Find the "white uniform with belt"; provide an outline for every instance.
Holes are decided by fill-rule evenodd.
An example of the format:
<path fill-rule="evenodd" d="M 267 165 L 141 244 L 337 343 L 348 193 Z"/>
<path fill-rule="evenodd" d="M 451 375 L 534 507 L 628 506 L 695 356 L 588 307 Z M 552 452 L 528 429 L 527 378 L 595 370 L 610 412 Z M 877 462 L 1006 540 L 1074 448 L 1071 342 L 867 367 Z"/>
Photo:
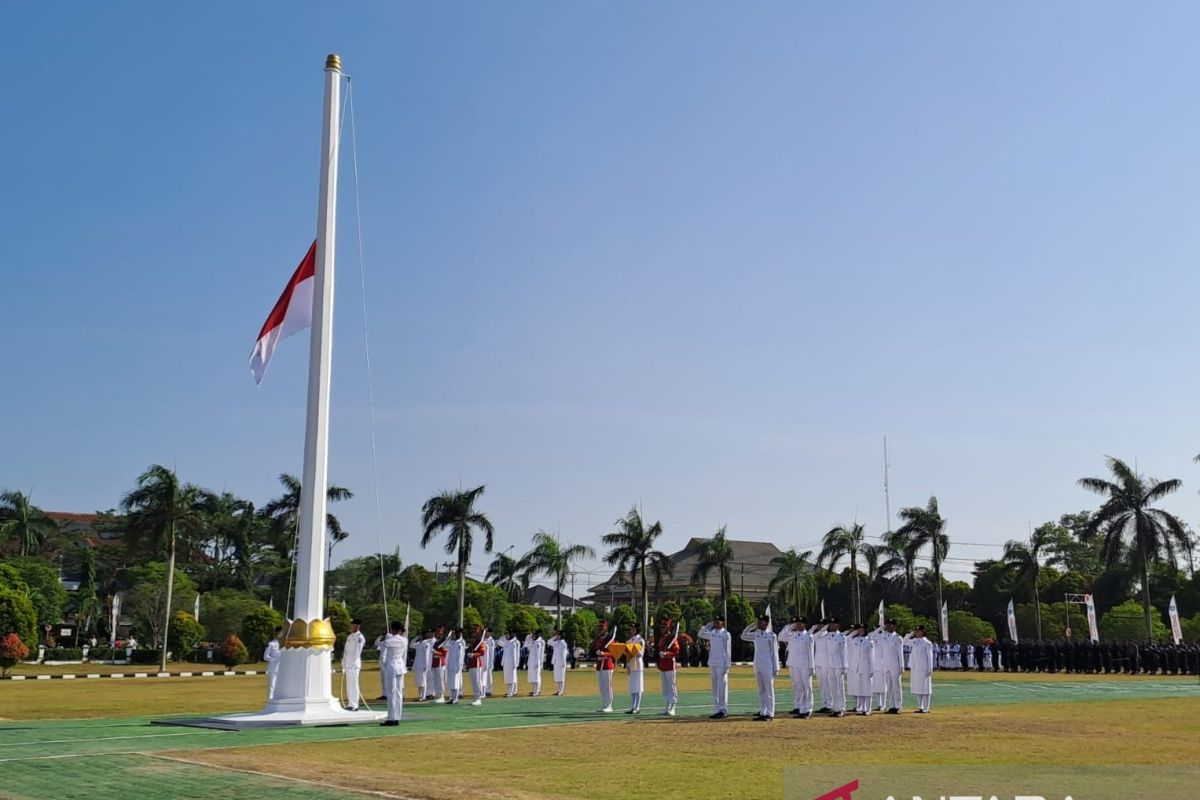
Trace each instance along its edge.
<path fill-rule="evenodd" d="M 902 706 L 902 697 L 901 678 L 903 671 L 903 640 L 896 632 L 876 631 L 875 635 L 876 647 L 876 675 L 880 676 L 880 683 L 883 687 L 879 706 L 899 710 Z"/>
<path fill-rule="evenodd" d="M 361 632 L 351 632 L 347 637 L 343 650 L 342 661 L 342 670 L 344 676 L 347 700 L 347 706 L 352 710 L 357 710 L 360 702 L 360 690 L 359 681 L 361 670 L 361 653 L 365 646 L 365 638 Z"/>
<path fill-rule="evenodd" d="M 267 665 L 267 678 L 268 700 L 273 699 L 279 670 L 281 663 L 281 649 L 280 644 L 277 638 L 272 638 L 267 644 L 263 657 Z"/>
<path fill-rule="evenodd" d="M 458 703 L 462 693 L 462 675 L 464 667 L 466 646 L 461 637 L 444 642 L 444 646 L 447 650 L 446 661 L 446 683 L 450 697 L 448 703 Z"/>
<path fill-rule="evenodd" d="M 786 642 L 787 652 L 787 663 L 793 692 L 794 704 L 793 709 L 804 715 L 811 714 L 813 707 L 812 677 L 814 668 L 814 638 L 807 629 L 797 630 L 794 624 L 789 624 L 779 635 L 780 641 Z"/>
<path fill-rule="evenodd" d="M 751 624 L 741 633 L 741 640 L 754 643 L 754 670 L 760 703 L 759 716 L 773 720 L 775 710 L 774 679 L 779 670 L 778 640 L 775 633 L 769 628 L 760 630 Z"/>
<path fill-rule="evenodd" d="M 553 672 L 553 679 L 556 685 L 555 696 L 561 696 L 565 691 L 565 679 L 568 662 L 568 645 L 561 637 L 557 636 L 550 641 L 551 653 L 551 661 Z"/>
<path fill-rule="evenodd" d="M 494 638 L 490 633 L 484 638 L 485 652 L 485 668 L 482 674 L 484 692 L 486 696 L 491 696 L 493 689 L 496 643 Z"/>
<path fill-rule="evenodd" d="M 412 642 L 410 646 L 414 653 L 413 670 L 418 700 L 424 700 L 427 695 L 427 689 L 432 650 L 432 643 L 430 639 L 423 638 Z"/>
<path fill-rule="evenodd" d="M 525 642 L 527 650 L 527 679 L 530 685 L 532 696 L 540 696 L 542 670 L 544 663 L 546 642 L 539 634 L 527 636 Z"/>
<path fill-rule="evenodd" d="M 404 686 L 404 679 L 407 669 L 406 663 L 408 646 L 408 639 L 403 634 L 389 634 L 380 642 L 380 661 L 386 687 L 388 712 L 386 717 L 390 721 L 397 721 L 401 719 L 402 713 Z"/>
<path fill-rule="evenodd" d="M 917 697 L 918 705 L 917 713 L 928 713 L 929 709 L 932 690 L 932 673 L 936 665 L 937 653 L 937 646 L 926 637 L 914 637 L 911 633 L 904 638 L 911 648 L 909 661 L 910 673 L 910 691 Z"/>
<path fill-rule="evenodd" d="M 848 663 L 848 681 L 851 693 L 855 698 L 855 711 L 859 714 L 869 714 L 871 709 L 872 679 L 875 669 L 875 643 L 869 636 L 852 633 L 847 638 L 846 643 Z"/>
<path fill-rule="evenodd" d="M 728 676 L 732 661 L 731 651 L 732 639 L 730 632 L 726 628 L 716 629 L 709 623 L 697 633 L 700 638 L 708 640 L 710 644 L 708 662 L 715 713 L 728 714 Z"/>
<path fill-rule="evenodd" d="M 839 631 L 826 632 L 827 690 L 828 694 L 826 698 L 828 706 L 834 714 L 844 714 L 846 703 L 846 692 L 845 677 L 847 668 L 846 641 L 845 635 Z"/>

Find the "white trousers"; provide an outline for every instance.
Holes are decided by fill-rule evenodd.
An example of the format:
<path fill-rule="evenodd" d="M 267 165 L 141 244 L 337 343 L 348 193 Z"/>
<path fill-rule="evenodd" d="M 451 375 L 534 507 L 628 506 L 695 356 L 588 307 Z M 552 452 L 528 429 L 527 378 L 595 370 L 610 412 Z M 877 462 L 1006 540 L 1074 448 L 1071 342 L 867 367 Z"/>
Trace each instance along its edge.
<path fill-rule="evenodd" d="M 711 685 L 714 707 L 716 712 L 721 712 L 728 713 L 728 676 L 729 668 L 726 666 L 719 666 L 710 668 L 710 675 Z"/>
<path fill-rule="evenodd" d="M 429 690 L 428 695 L 432 697 L 441 697 L 444 693 L 441 667 L 431 668 L 428 674 L 428 678 Z"/>
<path fill-rule="evenodd" d="M 541 671 L 527 672 L 527 679 L 530 685 L 531 693 L 536 696 L 540 695 L 541 683 Z"/>
<path fill-rule="evenodd" d="M 793 693 L 794 708 L 803 713 L 811 713 L 813 709 L 812 669 L 795 666 L 788 666 Z"/>
<path fill-rule="evenodd" d="M 661 688 L 666 710 L 670 711 L 674 711 L 677 705 L 678 697 L 676 671 L 660 671 Z"/>
<path fill-rule="evenodd" d="M 484 685 L 486 679 L 484 671 L 480 668 L 473 668 L 471 672 L 472 687 L 475 699 L 482 699 L 485 690 Z"/>
<path fill-rule="evenodd" d="M 461 670 L 455 670 L 453 671 L 447 670 L 446 679 L 446 683 L 448 691 L 452 700 L 457 700 L 461 696 L 462 690 L 462 674 Z"/>
<path fill-rule="evenodd" d="M 845 671 L 841 669 L 831 669 L 829 676 L 829 707 L 836 712 L 844 712 L 846 708 L 846 694 Z"/>
<path fill-rule="evenodd" d="M 815 673 L 820 694 L 820 708 L 829 708 L 832 706 L 831 699 L 831 693 L 829 676 L 830 670 L 826 667 L 819 667 L 815 669 Z"/>
<path fill-rule="evenodd" d="M 277 660 L 267 667 L 267 686 L 268 700 L 273 699 L 275 692 L 277 678 L 279 669 Z"/>
<path fill-rule="evenodd" d="M 774 672 L 769 665 L 762 667 L 756 665 L 754 669 L 760 705 L 759 714 L 768 717 L 775 717 Z"/>
<path fill-rule="evenodd" d="M 344 676 L 347 701 L 347 706 L 352 709 L 357 708 L 360 702 L 360 688 L 359 683 L 361 667 L 356 667 L 343 670 Z"/>
<path fill-rule="evenodd" d="M 384 680 L 388 687 L 387 696 L 387 720 L 392 721 L 400 720 L 402 716 L 404 685 L 404 673 L 396 673 L 392 670 L 385 667 L 383 671 Z"/>
<path fill-rule="evenodd" d="M 901 674 L 889 671 L 884 671 L 884 682 L 885 688 L 883 705 L 888 708 L 900 709 L 902 706 L 902 697 Z"/>
<path fill-rule="evenodd" d="M 931 695 L 916 695 L 918 708 L 925 711 L 929 711 L 930 705 Z"/>
<path fill-rule="evenodd" d="M 489 666 L 482 668 L 482 687 L 486 695 L 492 693 L 493 683 L 493 669 Z"/>
<path fill-rule="evenodd" d="M 613 703 L 613 684 L 612 682 L 613 670 L 599 670 L 597 672 L 599 687 L 599 691 L 601 702 L 601 708 L 611 708 Z"/>
<path fill-rule="evenodd" d="M 415 684 L 417 691 L 418 698 L 423 699 L 426 695 L 428 672 L 427 670 L 422 669 L 413 671 Z"/>

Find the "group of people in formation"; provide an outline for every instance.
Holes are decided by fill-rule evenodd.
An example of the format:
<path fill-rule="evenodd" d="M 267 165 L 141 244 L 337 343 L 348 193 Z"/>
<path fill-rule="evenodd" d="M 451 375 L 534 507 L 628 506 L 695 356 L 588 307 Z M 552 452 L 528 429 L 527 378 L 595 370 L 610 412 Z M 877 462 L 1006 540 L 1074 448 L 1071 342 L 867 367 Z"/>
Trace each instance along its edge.
<path fill-rule="evenodd" d="M 561 632 L 556 630 L 548 641 L 536 630 L 521 639 L 518 634 L 510 632 L 497 641 L 489 628 L 475 625 L 469 633 L 453 628 L 447 631 L 429 629 L 422 631 L 410 642 L 403 622 L 391 622 L 391 632 L 375 640 L 380 654 L 380 673 L 388 709 L 385 726 L 398 725 L 402 714 L 405 678 L 409 671 L 408 654 L 413 651 L 411 671 L 414 677 L 418 702 L 458 704 L 464 699 L 464 672 L 469 676 L 472 706 L 481 706 L 485 697 L 493 697 L 494 665 L 499 650 L 505 697 L 517 696 L 522 645 L 528 653 L 526 675 L 530 696 L 541 696 L 543 665 L 549 652 L 556 697 L 564 694 L 569 657 L 568 646 Z M 361 633 L 361 621 L 353 619 L 342 661 L 348 708 L 357 710 L 361 701 L 358 683 L 364 639 Z"/>
<path fill-rule="evenodd" d="M 836 617 L 827 618 L 811 628 L 804 617 L 793 618 L 777 635 L 768 616 L 764 615 L 740 633 L 740 639 L 753 644 L 753 664 L 760 704 L 753 719 L 767 722 L 776 716 L 775 678 L 781 669 L 779 643 L 784 643 L 793 704 L 792 717 L 810 719 L 814 713 L 843 717 L 850 696 L 855 714 L 868 717 L 873 711 L 899 715 L 903 704 L 902 678 L 906 665 L 910 672 L 910 692 L 916 696 L 917 713 L 929 713 L 932 693 L 932 674 L 937 666 L 937 648 L 921 626 L 902 638 L 891 621 L 869 632 L 861 623 L 843 632 Z M 641 714 L 645 670 L 642 658 L 647 643 L 636 623 L 623 643 L 603 620 L 592 648 L 596 661 L 601 713 L 613 713 L 614 694 L 613 675 L 622 659 L 626 662 L 630 700 L 626 714 Z M 728 717 L 728 678 L 732 663 L 732 635 L 721 616 L 698 631 L 698 637 L 709 642 L 708 662 L 714 708 L 712 720 Z M 664 716 L 675 716 L 678 701 L 677 670 L 680 649 L 678 627 L 665 618 L 659 633 L 657 650 Z M 821 704 L 817 707 L 813 678 Z"/>

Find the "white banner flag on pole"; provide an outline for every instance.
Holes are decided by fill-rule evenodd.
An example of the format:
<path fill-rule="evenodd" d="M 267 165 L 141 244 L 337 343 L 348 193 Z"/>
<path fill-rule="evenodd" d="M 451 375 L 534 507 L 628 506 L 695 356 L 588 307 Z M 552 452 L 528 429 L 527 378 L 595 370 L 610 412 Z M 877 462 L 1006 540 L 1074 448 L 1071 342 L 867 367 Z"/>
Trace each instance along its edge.
<path fill-rule="evenodd" d="M 946 602 L 944 600 L 940 612 L 940 620 L 942 632 L 942 642 L 949 642 L 950 639 L 949 634 L 948 607 Z"/>
<path fill-rule="evenodd" d="M 194 600 L 194 605 L 193 616 L 196 622 L 200 622 L 200 593 L 197 593 Z"/>
<path fill-rule="evenodd" d="M 882 628 L 885 624 L 885 605 L 883 600 L 881 598 L 878 608 L 878 626 Z"/>
<path fill-rule="evenodd" d="M 820 602 L 820 615 L 822 620 L 826 619 L 825 605 L 823 597 Z"/>
<path fill-rule="evenodd" d="M 1007 608 L 1007 620 L 1010 639 L 1015 643 L 1019 642 L 1017 624 L 1013 600 L 1011 598 Z"/>
<path fill-rule="evenodd" d="M 1091 594 L 1085 594 L 1085 600 L 1086 610 L 1089 629 L 1090 640 L 1093 642 L 1099 642 L 1099 637 L 1096 613 L 1093 597 Z"/>
<path fill-rule="evenodd" d="M 120 592 L 113 595 L 111 612 L 110 633 L 110 646 L 115 648 L 120 611 L 121 599 Z"/>
<path fill-rule="evenodd" d="M 1169 616 L 1174 642 L 1177 646 L 1182 640 L 1182 633 L 1180 620 L 1175 596 L 1173 595 L 1170 601 L 1169 608 Z"/>

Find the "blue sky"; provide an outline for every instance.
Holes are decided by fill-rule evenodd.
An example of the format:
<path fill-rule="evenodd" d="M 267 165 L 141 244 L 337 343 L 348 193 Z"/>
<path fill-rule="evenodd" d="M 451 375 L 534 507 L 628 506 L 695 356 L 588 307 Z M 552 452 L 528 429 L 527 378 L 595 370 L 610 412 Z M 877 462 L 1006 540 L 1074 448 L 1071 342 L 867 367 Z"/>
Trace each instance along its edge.
<path fill-rule="evenodd" d="M 1186 480 L 1168 507 L 1194 522 L 1200 514 L 1194 316 L 1200 246 L 1200 104 L 1195 103 L 1200 9 L 1191 4 L 823 4 L 628 3 L 502 4 L 136 4 L 9 8 L 1 37 L 8 67 L 0 225 L 7 248 L 1 336 L 9 381 L 0 404 L 0 487 L 30 490 L 42 508 L 82 511 L 111 507 L 149 463 L 174 464 L 185 479 L 264 502 L 301 462 L 306 336 L 282 344 L 260 389 L 250 379 L 246 359 L 261 322 L 314 233 L 323 56 L 338 51 L 354 80 L 371 341 L 376 387 L 385 547 L 430 566 L 442 554 L 416 548 L 419 504 L 437 489 L 485 483 L 499 548 L 523 550 L 538 527 L 590 544 L 635 502 L 666 527 L 666 550 L 728 524 L 730 535 L 810 548 L 832 524 L 859 518 L 872 536 L 883 531 L 882 436 L 892 447 L 892 509 L 937 495 L 949 521 L 955 572 L 1042 520 L 1096 505 L 1073 481 L 1102 471 L 1105 453 L 1137 461 L 1143 472 Z M 336 557 L 374 552 L 376 533 L 350 162 L 343 159 L 331 477 L 359 494 L 337 510 L 352 535 Z"/>

